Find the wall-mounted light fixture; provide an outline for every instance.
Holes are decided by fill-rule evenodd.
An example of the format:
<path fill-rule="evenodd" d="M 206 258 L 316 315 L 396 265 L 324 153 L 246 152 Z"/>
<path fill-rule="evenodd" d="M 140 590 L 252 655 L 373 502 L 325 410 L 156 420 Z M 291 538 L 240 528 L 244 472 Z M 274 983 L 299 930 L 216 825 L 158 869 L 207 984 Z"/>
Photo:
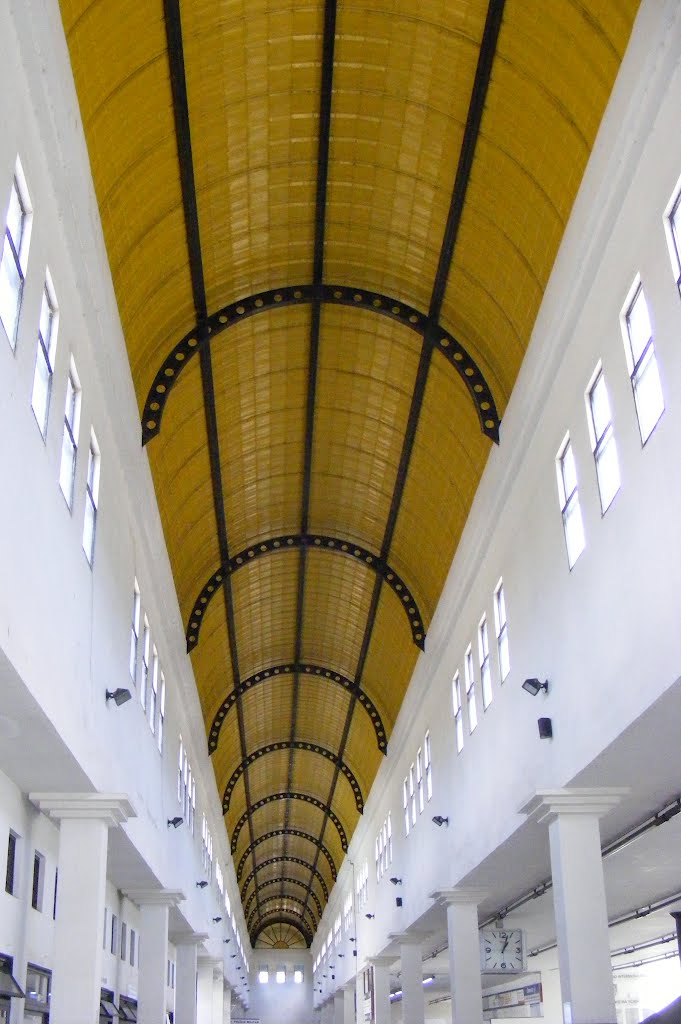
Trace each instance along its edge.
<path fill-rule="evenodd" d="M 196 886 L 201 889 L 203 889 L 208 886 L 208 881 L 204 880 L 202 880 L 196 882 Z"/>
<path fill-rule="evenodd" d="M 340 958 L 344 958 L 344 954 L 342 953 L 338 953 L 338 957 Z"/>
<path fill-rule="evenodd" d="M 537 720 L 539 735 L 539 737 L 543 739 L 548 738 L 552 738 L 553 734 L 552 729 L 552 722 L 551 718 L 540 718 Z"/>
<path fill-rule="evenodd" d="M 118 688 L 113 691 L 106 690 L 106 702 L 113 699 L 116 705 L 119 706 L 130 700 L 132 695 L 129 689 L 125 688 Z"/>
<path fill-rule="evenodd" d="M 371 913 L 366 913 L 365 916 L 368 919 L 374 919 L 375 917 L 375 915 Z"/>
<path fill-rule="evenodd" d="M 548 679 L 543 682 L 536 678 L 527 678 L 522 684 L 522 688 L 527 692 L 533 696 L 536 696 L 542 690 L 546 693 L 548 693 L 549 685 Z"/>
<path fill-rule="evenodd" d="M 440 815 L 436 815 L 432 817 L 432 821 L 439 827 L 445 824 L 448 826 L 449 824 L 449 818 Z"/>
<path fill-rule="evenodd" d="M 231 954 L 231 957 L 229 957 L 233 959 L 236 958 L 237 954 Z"/>
<path fill-rule="evenodd" d="M 167 819 L 167 826 L 170 827 L 177 828 L 183 823 L 184 819 L 180 816 L 176 816 L 171 819 Z"/>
<path fill-rule="evenodd" d="M 216 916 L 212 918 L 213 922 L 214 923 L 218 923 L 222 921 L 222 917 L 220 916 Z"/>
<path fill-rule="evenodd" d="M 402 879 L 397 877 L 392 876 L 394 877 L 390 877 L 389 881 L 394 885 L 401 885 L 402 883 Z"/>
<path fill-rule="evenodd" d="M 228 938 L 226 938 L 222 941 L 226 944 L 229 944 L 231 940 Z"/>
<path fill-rule="evenodd" d="M 396 897 L 395 903 L 397 908 L 401 908 L 403 905 L 403 901 L 401 897 Z"/>

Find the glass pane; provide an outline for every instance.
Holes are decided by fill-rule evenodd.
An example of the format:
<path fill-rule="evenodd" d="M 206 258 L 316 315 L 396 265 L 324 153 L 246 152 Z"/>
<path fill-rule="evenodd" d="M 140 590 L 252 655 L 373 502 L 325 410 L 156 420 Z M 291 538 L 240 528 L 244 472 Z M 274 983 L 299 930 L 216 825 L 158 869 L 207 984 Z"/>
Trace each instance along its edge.
<path fill-rule="evenodd" d="M 477 725 L 477 713 L 475 693 L 474 687 L 472 687 L 468 693 L 467 701 L 468 707 L 469 730 L 472 734 Z"/>
<path fill-rule="evenodd" d="M 573 451 L 570 442 L 565 447 L 561 460 L 561 467 L 564 490 L 564 494 L 563 501 L 566 501 L 577 486 L 577 481 L 576 468 Z"/>
<path fill-rule="evenodd" d="M 638 362 L 641 355 L 652 335 L 652 330 L 646 298 L 642 288 L 640 288 L 630 308 L 627 318 L 631 346 L 634 363 Z"/>
<path fill-rule="evenodd" d="M 611 503 L 620 486 L 620 476 L 616 445 L 613 433 L 610 429 L 596 457 L 596 464 L 602 512 L 605 512 Z"/>
<path fill-rule="evenodd" d="M 482 687 L 483 705 L 486 709 L 490 704 L 492 700 L 491 674 L 489 664 L 489 659 L 486 659 L 483 664 L 481 672 L 482 680 Z"/>
<path fill-rule="evenodd" d="M 95 510 L 89 492 L 86 496 L 83 537 L 83 548 L 90 564 L 92 561 L 94 542 L 95 516 Z"/>
<path fill-rule="evenodd" d="M 14 347 L 21 295 L 22 280 L 7 240 L 5 240 L 0 268 L 0 316 L 10 344 Z"/>
<path fill-rule="evenodd" d="M 645 442 L 651 433 L 664 410 L 664 401 L 658 367 L 655 356 L 654 348 L 651 346 L 634 382 L 634 391 L 642 441 Z"/>
<path fill-rule="evenodd" d="M 499 637 L 499 642 L 498 647 L 499 651 L 500 675 L 502 682 L 506 677 L 510 669 L 510 664 L 508 636 L 505 626 Z"/>
<path fill-rule="evenodd" d="M 590 395 L 590 399 L 594 432 L 597 441 L 601 438 L 611 421 L 611 413 L 609 400 L 604 378 L 602 372 L 593 387 Z"/>
<path fill-rule="evenodd" d="M 20 246 L 21 246 L 24 211 L 15 182 L 12 187 L 6 221 L 6 226 L 12 238 L 16 251 L 20 256 Z"/>
<path fill-rule="evenodd" d="M 564 527 L 567 546 L 569 566 L 572 568 L 585 546 L 585 540 L 581 510 L 578 499 L 576 497 L 569 504 L 564 513 Z"/>
<path fill-rule="evenodd" d="M 50 305 L 49 298 L 46 289 L 43 294 L 39 324 L 39 332 L 47 351 L 51 356 L 52 311 Z"/>
<path fill-rule="evenodd" d="M 32 394 L 32 407 L 42 434 L 45 435 L 49 402 L 51 380 L 52 376 L 46 360 L 42 345 L 38 344 Z"/>

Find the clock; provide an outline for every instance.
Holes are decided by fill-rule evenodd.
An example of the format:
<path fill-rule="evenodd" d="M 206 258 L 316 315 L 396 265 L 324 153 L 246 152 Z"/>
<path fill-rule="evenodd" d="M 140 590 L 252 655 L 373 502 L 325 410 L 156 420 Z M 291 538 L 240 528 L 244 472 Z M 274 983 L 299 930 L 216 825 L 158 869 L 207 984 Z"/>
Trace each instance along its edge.
<path fill-rule="evenodd" d="M 481 972 L 510 973 L 517 973 L 525 970 L 525 954 L 523 934 L 520 929 L 488 928 L 483 928 L 480 933 Z"/>

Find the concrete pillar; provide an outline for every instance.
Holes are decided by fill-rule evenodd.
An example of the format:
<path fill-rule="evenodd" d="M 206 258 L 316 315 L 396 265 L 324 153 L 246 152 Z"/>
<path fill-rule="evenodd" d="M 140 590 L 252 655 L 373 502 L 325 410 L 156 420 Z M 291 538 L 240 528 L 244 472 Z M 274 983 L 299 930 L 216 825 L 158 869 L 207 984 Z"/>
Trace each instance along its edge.
<path fill-rule="evenodd" d="M 334 1014 L 333 1018 L 334 1024 L 344 1024 L 344 1002 L 345 1002 L 343 989 L 339 989 L 334 993 L 333 1002 Z"/>
<path fill-rule="evenodd" d="M 486 894 L 484 890 L 464 887 L 443 890 L 433 893 L 431 897 L 447 908 L 448 948 L 452 1002 L 452 1024 L 482 1024 L 483 1016 L 478 916 L 477 907 Z"/>
<path fill-rule="evenodd" d="M 390 989 L 390 967 L 394 961 L 395 957 L 373 957 L 369 961 L 373 971 L 373 985 L 375 1020 L 377 1024 L 390 1024 L 391 1018 Z M 362 1002 L 358 1002 L 357 1020 L 363 1023 L 364 1019 L 363 993 L 357 993 L 362 995 Z"/>
<path fill-rule="evenodd" d="M 332 998 L 326 1001 L 322 1006 L 321 1011 L 321 1024 L 334 1024 L 334 1003 Z"/>
<path fill-rule="evenodd" d="M 620 802 L 628 790 L 620 788 L 566 789 L 540 791 L 521 810 L 547 824 L 549 831 L 554 906 L 564 1024 L 614 1024 L 616 1019 L 600 839 L 599 819 Z"/>
<path fill-rule="evenodd" d="M 138 1024 L 156 1024 L 165 1020 L 168 949 L 168 928 L 169 908 L 176 905 L 185 898 L 182 892 L 168 890 L 139 889 L 126 891 L 126 896 L 140 907 L 138 994 Z"/>
<path fill-rule="evenodd" d="M 52 1024 L 90 1024 L 99 1019 L 99 1011 L 103 956 L 102 933 L 104 919 L 108 829 L 136 815 L 127 797 L 120 794 L 77 793 L 73 794 L 31 793 L 29 800 L 51 818 L 60 821 L 58 865 L 59 877 L 56 920 L 54 931 L 54 952 L 50 1017 Z"/>
<path fill-rule="evenodd" d="M 223 1024 L 224 1008 L 224 989 L 223 962 L 213 964 L 213 987 L 212 1010 L 212 1024 Z"/>
<path fill-rule="evenodd" d="M 224 986 L 223 1003 L 223 1015 L 222 1024 L 231 1024 L 232 1006 L 232 990 L 225 982 Z"/>
<path fill-rule="evenodd" d="M 345 986 L 343 990 L 343 1015 L 342 1024 L 356 1024 L 355 995 L 355 985 L 354 981 Z"/>
<path fill-rule="evenodd" d="M 221 963 L 214 958 L 210 957 L 198 957 L 197 995 L 197 1024 L 214 1024 L 214 969 Z"/>
<path fill-rule="evenodd" d="M 424 1024 L 425 1014 L 425 1003 L 423 989 L 422 945 L 423 937 L 420 933 L 405 932 L 388 936 L 391 941 L 399 943 L 401 968 L 402 1008 L 403 1012 L 402 1016 L 403 1024 Z"/>
<path fill-rule="evenodd" d="M 174 936 L 176 951 L 176 972 L 175 1011 L 174 1018 L 175 1024 L 197 1024 L 197 946 L 208 938 L 208 933 L 202 934 L 189 932 Z"/>

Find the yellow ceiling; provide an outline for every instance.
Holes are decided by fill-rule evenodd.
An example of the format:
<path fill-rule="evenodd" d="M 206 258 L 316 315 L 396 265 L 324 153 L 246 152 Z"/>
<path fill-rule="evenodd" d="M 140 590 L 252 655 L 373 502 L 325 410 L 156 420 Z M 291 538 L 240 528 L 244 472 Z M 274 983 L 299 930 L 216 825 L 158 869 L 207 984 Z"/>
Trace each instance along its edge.
<path fill-rule="evenodd" d="M 267 944 L 309 941 L 382 758 L 522 359 L 570 210 L 631 30 L 638 0 L 554 0 L 548 5 L 505 0 L 335 0 L 61 0 L 62 9 L 108 252 L 165 533 L 251 936 Z"/>

